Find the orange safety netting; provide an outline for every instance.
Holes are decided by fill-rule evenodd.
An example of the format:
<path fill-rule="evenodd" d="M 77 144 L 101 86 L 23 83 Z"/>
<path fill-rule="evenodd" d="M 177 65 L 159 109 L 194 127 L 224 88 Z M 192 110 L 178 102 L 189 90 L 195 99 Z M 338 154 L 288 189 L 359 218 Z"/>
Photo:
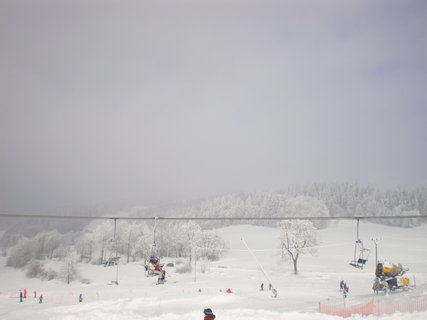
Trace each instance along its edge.
<path fill-rule="evenodd" d="M 396 304 L 375 301 L 371 301 L 367 303 L 359 305 L 346 307 L 337 307 L 319 303 L 319 312 L 331 315 L 339 316 L 344 317 L 349 317 L 354 314 L 359 314 L 364 316 L 373 315 L 378 315 L 391 314 L 397 312 L 406 312 L 427 311 L 427 299 L 406 303 Z"/>

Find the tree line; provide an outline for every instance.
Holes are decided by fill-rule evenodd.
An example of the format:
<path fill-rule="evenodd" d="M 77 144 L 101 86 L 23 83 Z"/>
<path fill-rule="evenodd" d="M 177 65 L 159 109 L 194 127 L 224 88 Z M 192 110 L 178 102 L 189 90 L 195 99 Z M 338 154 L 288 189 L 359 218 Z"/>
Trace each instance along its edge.
<path fill-rule="evenodd" d="M 208 218 L 217 217 L 271 217 L 288 216 L 295 217 L 312 215 L 316 216 L 337 217 L 366 216 L 378 216 L 378 219 L 372 222 L 402 227 L 413 227 L 426 222 L 422 219 L 400 219 L 401 216 L 410 215 L 427 215 L 427 188 L 423 187 L 412 189 L 405 189 L 397 187 L 386 190 L 382 190 L 369 186 L 361 186 L 357 183 L 342 183 L 322 184 L 318 183 L 310 185 L 296 186 L 274 191 L 264 192 L 227 194 L 190 202 L 178 204 L 164 208 L 146 208 L 134 209 L 130 214 L 141 216 L 204 217 Z M 202 223 L 203 227 L 212 228 L 242 223 L 233 221 L 207 221 Z M 248 223 L 271 226 L 277 222 L 253 220 Z M 317 222 L 316 227 L 326 227 L 328 222 Z M 396 216 L 396 219 L 381 219 L 380 216 Z"/>
<path fill-rule="evenodd" d="M 175 223 L 166 223 L 156 226 L 143 222 L 137 222 L 122 220 L 117 222 L 117 226 L 115 229 L 113 221 L 105 221 L 92 226 L 88 226 L 84 231 L 60 233 L 56 230 L 38 233 L 33 237 L 27 237 L 17 234 L 9 234 L 10 238 L 2 248 L 3 255 L 7 256 L 6 265 L 15 268 L 26 268 L 27 275 L 49 280 L 58 277 L 66 278 L 68 283 L 76 276 L 75 263 L 79 262 L 95 264 L 102 264 L 112 257 L 120 257 L 120 263 L 125 263 L 141 261 L 147 261 L 150 256 L 188 259 L 188 265 L 194 259 L 217 260 L 227 250 L 228 246 L 221 236 L 214 230 L 203 230 L 200 225 L 192 221 Z M 54 260 L 62 261 L 64 265 L 62 273 L 57 274 L 52 270 L 46 270 L 43 266 L 43 261 Z M 2 240 L 7 236 L 5 233 Z"/>

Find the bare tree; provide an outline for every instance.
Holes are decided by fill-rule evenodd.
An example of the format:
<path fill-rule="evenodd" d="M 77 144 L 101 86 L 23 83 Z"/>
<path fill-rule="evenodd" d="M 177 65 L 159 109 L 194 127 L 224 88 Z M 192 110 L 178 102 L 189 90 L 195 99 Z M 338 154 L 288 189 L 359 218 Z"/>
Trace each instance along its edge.
<path fill-rule="evenodd" d="M 121 239 L 119 247 L 119 252 L 127 256 L 126 263 L 130 263 L 130 257 L 135 262 L 138 254 L 142 255 L 148 251 L 149 245 L 147 245 L 148 237 L 150 233 L 147 226 L 143 223 L 128 222 L 121 224 L 120 233 L 119 239 Z"/>
<path fill-rule="evenodd" d="M 114 240 L 113 242 L 114 234 L 113 236 L 114 229 L 114 225 L 109 221 L 107 221 L 100 224 L 99 223 L 93 231 L 94 238 L 93 238 L 95 242 L 99 247 L 100 251 L 100 259 L 99 263 L 102 263 L 106 258 L 107 251 L 113 251 L 114 245 Z"/>
<path fill-rule="evenodd" d="M 92 233 L 84 233 L 80 235 L 79 236 L 75 243 L 75 247 L 76 251 L 80 256 L 80 260 L 87 262 L 89 262 L 92 260 L 92 256 L 95 246 L 94 234 Z"/>
<path fill-rule="evenodd" d="M 181 228 L 182 236 L 181 240 L 183 241 L 186 246 L 186 247 L 188 254 L 189 259 L 189 263 L 191 263 L 193 256 L 194 252 L 193 252 L 195 247 L 197 246 L 199 241 L 202 233 L 202 230 L 200 226 L 196 223 L 192 221 L 189 221 L 186 223 L 181 224 Z"/>
<path fill-rule="evenodd" d="M 200 244 L 200 249 L 198 249 L 198 256 L 210 260 L 214 261 L 219 259 L 222 254 L 228 249 L 228 245 L 218 233 L 214 231 L 202 231 L 201 235 Z"/>
<path fill-rule="evenodd" d="M 76 262 L 77 258 L 75 252 L 70 250 L 70 248 L 68 248 L 66 257 L 65 257 L 63 266 L 62 266 L 60 275 L 69 285 L 71 281 L 72 281 L 76 279 L 77 275 L 77 271 Z"/>
<path fill-rule="evenodd" d="M 281 235 L 280 240 L 281 242 L 282 256 L 290 258 L 292 260 L 294 268 L 294 274 L 297 275 L 298 273 L 298 260 L 301 254 L 306 254 L 308 253 L 313 254 L 316 249 L 312 247 L 317 245 L 317 230 L 310 221 L 300 220 L 288 220 L 280 222 Z"/>

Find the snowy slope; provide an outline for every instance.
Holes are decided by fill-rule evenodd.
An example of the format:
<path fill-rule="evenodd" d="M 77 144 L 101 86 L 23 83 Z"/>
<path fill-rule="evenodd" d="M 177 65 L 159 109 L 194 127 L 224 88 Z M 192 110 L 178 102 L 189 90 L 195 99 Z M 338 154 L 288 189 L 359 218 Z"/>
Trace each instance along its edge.
<path fill-rule="evenodd" d="M 278 229 L 245 225 L 224 228 L 219 231 L 229 243 L 230 250 L 221 260 L 206 265 L 199 261 L 197 274 L 176 274 L 173 267 L 168 269 L 168 282 L 164 285 L 155 285 L 156 278 L 145 278 L 142 263 L 119 265 L 119 286 L 111 285 L 116 276 L 116 268 L 79 264 L 80 273 L 92 283 L 85 285 L 76 282 L 68 286 L 59 280 L 49 282 L 26 278 L 22 271 L 4 267 L 5 258 L 1 258 L 0 289 L 0 319 L 7 319 L 146 319 L 164 320 L 169 319 L 203 319 L 202 310 L 207 307 L 213 308 L 218 320 L 261 319 L 293 319 L 297 320 L 320 319 L 330 320 L 339 318 L 317 313 L 319 301 L 335 301 L 337 305 L 342 305 L 342 297 L 337 289 L 340 280 L 344 279 L 350 286 L 350 295 L 346 301 L 347 305 L 362 303 L 373 299 L 372 284 L 375 255 L 373 250 L 365 270 L 356 269 L 348 265 L 353 255 L 353 248 L 356 235 L 356 222 L 342 222 L 320 232 L 320 243 L 316 256 L 301 256 L 299 263 L 299 276 L 293 275 L 292 265 L 288 262 L 281 262 L 278 246 Z M 410 268 L 409 274 L 416 276 L 417 288 L 409 292 L 395 293 L 385 296 L 375 297 L 387 301 L 410 301 L 414 299 L 427 298 L 427 226 L 410 229 L 395 228 L 365 223 L 360 224 L 360 237 L 370 249 L 374 248 L 371 237 L 382 237 L 378 250 L 378 258 L 401 263 Z M 242 236 L 253 252 L 278 292 L 278 298 L 271 298 L 271 292 L 259 290 L 261 282 L 268 290 L 268 281 L 258 266 L 257 262 L 246 249 L 242 241 Z M 397 314 L 385 317 L 389 319 L 427 319 L 427 312 L 409 314 Z M 30 297 L 20 304 L 17 293 L 24 288 L 28 289 Z M 43 293 L 45 302 L 41 305 L 31 296 L 34 290 Z M 81 292 L 85 300 L 80 304 L 76 301 Z M 227 288 L 233 290 L 232 294 L 224 293 Z M 163 262 L 174 261 L 165 258 Z M 202 267 L 207 270 L 201 272 Z"/>

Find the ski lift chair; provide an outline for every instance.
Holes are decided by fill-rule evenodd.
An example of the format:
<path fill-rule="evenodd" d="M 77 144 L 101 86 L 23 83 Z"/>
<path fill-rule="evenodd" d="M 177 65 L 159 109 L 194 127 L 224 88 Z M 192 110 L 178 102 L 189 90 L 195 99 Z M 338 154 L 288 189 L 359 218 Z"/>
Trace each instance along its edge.
<path fill-rule="evenodd" d="M 363 243 L 359 238 L 355 243 L 354 254 L 354 258 L 350 263 L 351 266 L 361 269 L 363 269 L 363 268 L 368 260 L 369 254 L 370 254 L 370 250 L 365 248 L 363 245 Z"/>
<path fill-rule="evenodd" d="M 357 218 L 357 239 L 355 243 L 354 252 L 354 258 L 350 263 L 350 265 L 357 268 L 362 269 L 368 260 L 369 254 L 370 254 L 370 250 L 365 248 L 362 241 L 360 240 L 359 233 L 359 223 L 360 218 Z"/>
<path fill-rule="evenodd" d="M 121 257 L 110 257 L 105 263 L 104 267 L 114 266 L 117 265 L 120 258 Z"/>

